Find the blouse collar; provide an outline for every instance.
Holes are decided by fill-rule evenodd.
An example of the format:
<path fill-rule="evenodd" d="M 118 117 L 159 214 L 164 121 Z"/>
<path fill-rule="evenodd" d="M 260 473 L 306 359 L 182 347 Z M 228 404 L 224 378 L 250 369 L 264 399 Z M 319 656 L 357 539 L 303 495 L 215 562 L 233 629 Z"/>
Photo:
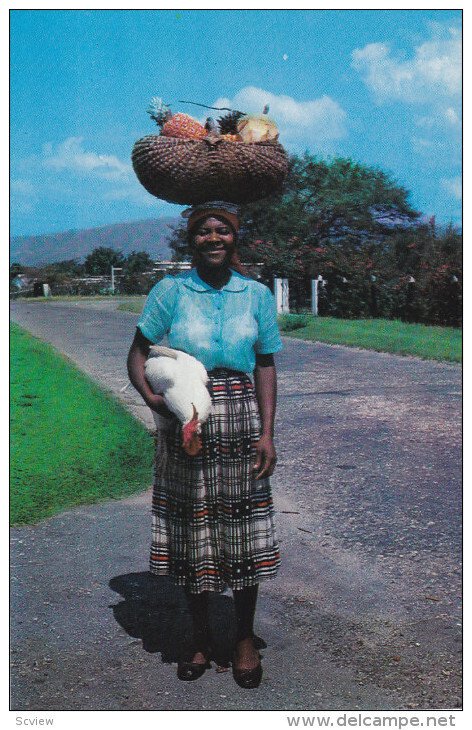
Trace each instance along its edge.
<path fill-rule="evenodd" d="M 213 287 L 201 279 L 198 274 L 196 268 L 192 268 L 189 273 L 183 277 L 183 284 L 187 287 L 195 291 L 201 292 L 208 291 L 217 291 L 240 292 L 246 289 L 248 285 L 246 277 L 231 269 L 231 276 L 228 282 L 224 286 L 219 289 Z"/>

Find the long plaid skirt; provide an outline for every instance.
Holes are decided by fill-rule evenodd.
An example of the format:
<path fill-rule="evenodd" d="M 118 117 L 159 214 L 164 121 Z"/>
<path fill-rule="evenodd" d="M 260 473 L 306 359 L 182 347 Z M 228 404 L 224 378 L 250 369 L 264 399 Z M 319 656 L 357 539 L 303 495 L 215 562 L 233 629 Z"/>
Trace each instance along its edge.
<path fill-rule="evenodd" d="M 209 373 L 210 379 L 208 386 L 213 404 L 212 413 L 202 428 L 203 449 L 198 456 L 188 456 L 182 449 L 181 423 L 174 420 L 166 432 L 167 459 L 161 464 L 156 460 L 152 507 L 152 542 L 150 560 L 150 572 L 159 575 L 171 575 L 177 584 L 184 585 L 192 593 L 223 590 L 227 587 L 238 590 L 275 576 L 280 562 L 279 552 L 273 521 L 273 506 L 269 479 L 254 480 L 252 468 L 255 458 L 255 445 L 260 437 L 261 427 L 254 387 L 248 376 L 242 373 L 225 369 L 217 369 Z"/>

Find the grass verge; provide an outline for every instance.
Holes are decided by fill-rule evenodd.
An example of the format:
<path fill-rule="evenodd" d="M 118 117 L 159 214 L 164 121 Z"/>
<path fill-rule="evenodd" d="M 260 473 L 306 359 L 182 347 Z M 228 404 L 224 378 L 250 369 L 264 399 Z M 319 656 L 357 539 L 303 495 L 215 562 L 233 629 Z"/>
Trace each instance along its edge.
<path fill-rule="evenodd" d="M 281 330 L 284 335 L 302 339 L 349 346 L 401 355 L 407 355 L 442 361 L 462 362 L 462 331 L 456 328 L 407 323 L 396 320 L 373 319 L 350 320 L 327 317 L 314 317 L 308 314 L 282 314 L 278 319 Z M 144 298 L 121 303 L 118 307 L 119 310 L 141 313 L 145 300 Z"/>
<path fill-rule="evenodd" d="M 351 346 L 402 355 L 408 355 L 443 361 L 462 362 L 462 331 L 456 328 L 407 323 L 396 320 L 374 319 L 348 320 L 307 315 L 286 314 L 279 317 L 279 324 L 283 334 L 302 339 Z"/>
<path fill-rule="evenodd" d="M 48 297 L 24 297 L 18 296 L 14 297 L 9 301 L 14 302 L 18 301 L 28 303 L 41 302 L 39 303 L 64 302 L 91 302 L 98 301 L 121 302 L 124 300 L 124 304 L 135 301 L 143 307 L 146 297 L 145 295 L 123 294 L 117 294 L 115 295 L 52 295 Z"/>
<path fill-rule="evenodd" d="M 122 311 L 127 311 L 139 314 L 142 312 L 146 299 L 145 295 L 139 299 L 136 299 L 120 303 L 117 308 L 117 310 Z"/>
<path fill-rule="evenodd" d="M 30 524 L 74 506 L 112 498 L 120 498 L 147 487 L 152 482 L 153 441 L 147 430 L 124 409 L 113 397 L 106 394 L 86 376 L 50 346 L 30 335 L 16 325 L 11 325 L 11 472 L 10 520 L 12 524 Z"/>

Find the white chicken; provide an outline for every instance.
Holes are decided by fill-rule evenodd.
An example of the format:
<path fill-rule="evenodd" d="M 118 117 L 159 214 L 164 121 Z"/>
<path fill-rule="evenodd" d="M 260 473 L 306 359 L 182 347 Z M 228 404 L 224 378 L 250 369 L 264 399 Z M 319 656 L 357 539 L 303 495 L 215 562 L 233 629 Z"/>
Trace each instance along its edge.
<path fill-rule="evenodd" d="M 208 419 L 212 407 L 210 394 L 206 386 L 208 381 L 208 374 L 203 364 L 193 357 L 184 352 L 159 345 L 151 345 L 149 357 L 145 364 L 145 376 L 154 393 L 163 395 L 166 405 L 176 416 L 182 424 L 182 446 L 186 453 L 192 456 L 197 455 L 202 449 L 201 433 L 201 426 Z M 162 437 L 157 441 L 163 445 L 164 441 L 162 432 L 166 430 L 170 423 L 169 419 L 154 412 L 155 424 Z M 166 455 L 161 451 L 162 459 Z"/>

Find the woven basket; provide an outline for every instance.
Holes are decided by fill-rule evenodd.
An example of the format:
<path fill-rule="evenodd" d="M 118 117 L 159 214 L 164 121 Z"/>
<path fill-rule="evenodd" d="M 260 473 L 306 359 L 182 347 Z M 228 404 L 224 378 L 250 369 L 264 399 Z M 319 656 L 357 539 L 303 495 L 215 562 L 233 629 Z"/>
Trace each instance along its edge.
<path fill-rule="evenodd" d="M 140 182 L 152 195 L 172 203 L 185 204 L 196 204 L 215 199 L 238 203 L 252 202 L 268 196 L 280 189 L 288 170 L 288 159 L 284 148 L 276 141 L 254 143 L 230 142 L 214 136 L 199 140 L 190 140 L 154 135 L 149 135 L 135 142 L 132 154 L 133 167 Z"/>

